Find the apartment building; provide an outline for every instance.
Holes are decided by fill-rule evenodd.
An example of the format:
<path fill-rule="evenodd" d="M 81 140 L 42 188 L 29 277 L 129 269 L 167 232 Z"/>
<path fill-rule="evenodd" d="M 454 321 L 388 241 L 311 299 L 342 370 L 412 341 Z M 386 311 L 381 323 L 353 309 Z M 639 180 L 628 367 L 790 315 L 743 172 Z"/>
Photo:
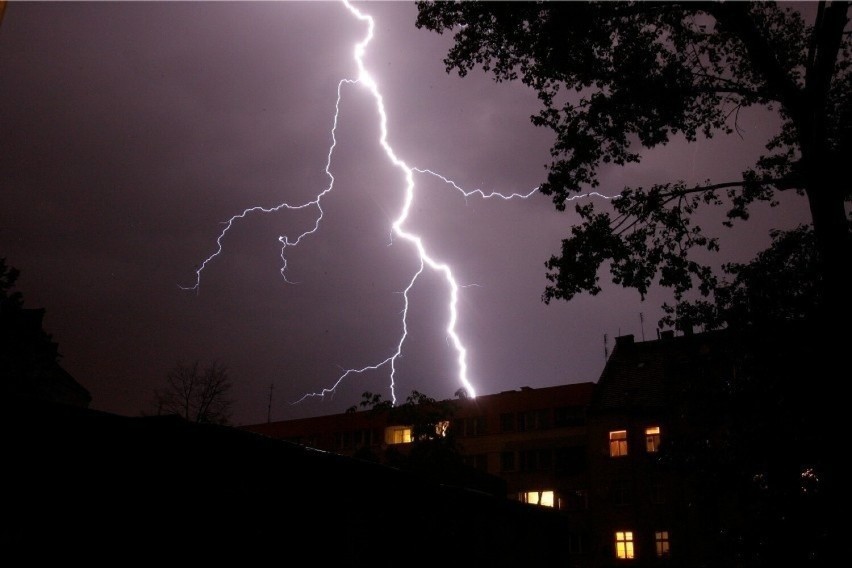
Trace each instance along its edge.
<path fill-rule="evenodd" d="M 756 565 L 783 552 L 768 543 L 786 543 L 790 553 L 814 558 L 819 536 L 802 511 L 820 511 L 815 488 L 821 476 L 813 453 L 815 430 L 807 427 L 807 416 L 788 419 L 789 399 L 774 398 L 765 380 L 804 374 L 800 344 L 786 332 L 777 337 L 727 332 L 678 335 L 667 333 L 652 341 L 636 342 L 632 336 L 619 337 L 598 381 L 539 388 L 522 387 L 517 390 L 448 401 L 453 411 L 433 425 L 455 440 L 457 450 L 466 466 L 501 481 L 506 498 L 557 510 L 568 520 L 561 541 L 571 567 L 641 566 L 697 566 Z M 248 426 L 251 431 L 346 455 L 378 458 L 417 446 L 414 426 L 387 412 L 360 412 Z M 776 491 L 793 497 L 775 502 L 765 480 L 778 478 L 776 469 L 794 473 L 789 484 Z M 783 533 L 754 519 L 771 519 L 793 533 Z"/>

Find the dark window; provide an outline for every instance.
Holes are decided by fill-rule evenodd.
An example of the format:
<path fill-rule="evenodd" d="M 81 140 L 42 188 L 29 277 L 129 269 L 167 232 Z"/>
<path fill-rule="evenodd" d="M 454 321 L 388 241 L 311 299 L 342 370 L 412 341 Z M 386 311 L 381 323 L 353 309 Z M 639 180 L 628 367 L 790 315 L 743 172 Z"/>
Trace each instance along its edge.
<path fill-rule="evenodd" d="M 515 417 L 513 413 L 505 413 L 500 415 L 501 428 L 501 432 L 510 432 L 515 431 Z"/>
<path fill-rule="evenodd" d="M 631 483 L 627 480 L 617 480 L 612 483 L 610 492 L 611 500 L 614 505 L 628 505 L 631 500 Z"/>
<path fill-rule="evenodd" d="M 572 511 L 586 510 L 588 506 L 587 491 L 580 489 L 570 490 L 562 492 L 563 507 L 567 510 Z"/>
<path fill-rule="evenodd" d="M 550 427 L 550 410 L 535 410 L 521 413 L 518 414 L 517 421 L 517 427 L 518 431 L 527 431 L 545 429 Z"/>
<path fill-rule="evenodd" d="M 569 554 L 584 554 L 584 538 L 582 534 L 574 533 L 569 533 L 568 538 L 568 550 Z"/>
<path fill-rule="evenodd" d="M 576 475 L 582 473 L 586 468 L 586 452 L 584 447 L 565 447 L 555 450 L 554 468 L 557 475 Z"/>
<path fill-rule="evenodd" d="M 663 504 L 667 502 L 666 495 L 666 484 L 659 482 L 653 483 L 650 489 L 651 493 L 650 498 L 651 502 L 657 504 Z"/>
<path fill-rule="evenodd" d="M 543 471 L 551 469 L 552 465 L 552 452 L 549 450 L 526 450 L 519 453 L 519 459 L 520 463 L 519 467 L 520 471 L 526 472 Z"/>
<path fill-rule="evenodd" d="M 466 418 L 460 421 L 459 427 L 459 435 L 466 437 L 485 435 L 486 431 L 486 422 L 484 416 L 476 417 Z"/>
<path fill-rule="evenodd" d="M 369 446 L 373 444 L 372 437 L 372 430 L 358 430 L 354 432 L 354 447 L 360 447 Z"/>
<path fill-rule="evenodd" d="M 514 452 L 501 452 L 501 471 L 515 471 L 515 456 Z"/>
<path fill-rule="evenodd" d="M 554 424 L 556 427 L 579 426 L 585 424 L 586 418 L 585 408 L 580 406 L 572 406 L 568 407 L 561 407 L 554 409 Z"/>
<path fill-rule="evenodd" d="M 476 454 L 474 455 L 464 456 L 463 461 L 467 466 L 483 471 L 487 470 L 487 454 Z"/>

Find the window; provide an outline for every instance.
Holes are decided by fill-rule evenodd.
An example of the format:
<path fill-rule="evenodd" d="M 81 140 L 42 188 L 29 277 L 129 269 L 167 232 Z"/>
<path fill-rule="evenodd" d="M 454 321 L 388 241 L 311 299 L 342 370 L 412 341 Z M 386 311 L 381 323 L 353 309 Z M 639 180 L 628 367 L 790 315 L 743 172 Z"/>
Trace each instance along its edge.
<path fill-rule="evenodd" d="M 534 491 L 522 492 L 520 495 L 520 500 L 525 503 L 526 503 L 548 507 L 555 507 L 555 498 L 554 491 L 550 490 L 546 490 L 544 491 Z"/>
<path fill-rule="evenodd" d="M 461 421 L 460 428 L 460 435 L 466 437 L 483 435 L 486 433 L 485 420 L 484 416 L 466 418 Z"/>
<path fill-rule="evenodd" d="M 385 442 L 388 444 L 399 444 L 410 443 L 412 440 L 412 430 L 410 426 L 390 426 L 385 429 Z"/>
<path fill-rule="evenodd" d="M 501 452 L 501 471 L 515 471 L 515 456 L 514 452 Z"/>
<path fill-rule="evenodd" d="M 515 418 L 513 413 L 505 413 L 500 415 L 501 428 L 501 432 L 510 432 L 515 430 Z"/>
<path fill-rule="evenodd" d="M 578 447 L 565 447 L 554 450 L 554 467 L 556 475 L 562 475 L 566 476 L 577 475 L 585 471 L 586 463 L 586 451 L 584 447 Z"/>
<path fill-rule="evenodd" d="M 655 453 L 659 451 L 660 443 L 660 426 L 653 426 L 645 429 L 646 445 L 646 451 L 649 453 Z"/>
<path fill-rule="evenodd" d="M 352 446 L 352 432 L 339 432 L 335 434 L 335 444 L 338 449 L 344 449 L 348 448 Z"/>
<path fill-rule="evenodd" d="M 655 531 L 655 543 L 656 555 L 659 557 L 665 557 L 669 556 L 670 551 L 669 536 L 669 531 Z"/>
<path fill-rule="evenodd" d="M 610 489 L 611 502 L 615 505 L 628 505 L 631 501 L 631 483 L 627 480 L 614 480 Z"/>
<path fill-rule="evenodd" d="M 554 424 L 556 427 L 577 426 L 582 426 L 585 422 L 585 407 L 573 406 L 571 407 L 559 407 L 554 410 Z"/>
<path fill-rule="evenodd" d="M 524 472 L 543 471 L 550 470 L 552 465 L 552 454 L 550 450 L 527 450 L 519 452 L 519 469 Z"/>
<path fill-rule="evenodd" d="M 611 457 L 615 457 L 626 456 L 628 451 L 627 444 L 627 434 L 626 430 L 621 430 L 617 431 L 609 431 L 609 452 Z"/>
<path fill-rule="evenodd" d="M 655 482 L 651 487 L 651 492 L 650 499 L 652 503 L 657 504 L 663 504 L 667 502 L 666 496 L 667 492 L 666 490 L 667 486 L 663 483 L 659 482 Z"/>
<path fill-rule="evenodd" d="M 618 531 L 615 533 L 616 547 L 616 557 L 620 559 L 634 559 L 634 554 L 633 531 Z"/>
<path fill-rule="evenodd" d="M 355 447 L 369 446 L 373 444 L 372 431 L 364 429 L 366 430 L 358 430 L 354 432 L 354 443 Z"/>
<path fill-rule="evenodd" d="M 474 455 L 463 456 L 462 460 L 464 464 L 475 469 L 483 471 L 487 470 L 487 454 L 476 454 Z"/>
<path fill-rule="evenodd" d="M 440 421 L 435 424 L 435 432 L 437 437 L 446 437 L 448 431 L 450 426 L 450 422 L 446 420 Z"/>
<path fill-rule="evenodd" d="M 569 511 L 586 510 L 588 501 L 587 498 L 587 491 L 580 489 L 570 490 L 562 492 L 562 499 L 564 503 L 564 508 Z"/>
<path fill-rule="evenodd" d="M 550 427 L 550 410 L 535 410 L 517 414 L 517 427 L 518 431 L 527 431 L 545 429 Z"/>
<path fill-rule="evenodd" d="M 582 534 L 573 533 L 569 533 L 568 538 L 568 548 L 569 554 L 575 555 L 584 553 L 584 539 Z"/>

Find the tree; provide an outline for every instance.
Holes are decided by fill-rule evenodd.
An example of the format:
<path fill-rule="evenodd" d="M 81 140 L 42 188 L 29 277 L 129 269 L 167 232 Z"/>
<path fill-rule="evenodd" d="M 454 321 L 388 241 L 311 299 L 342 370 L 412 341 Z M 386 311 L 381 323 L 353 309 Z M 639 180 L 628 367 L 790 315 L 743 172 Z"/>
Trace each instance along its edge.
<path fill-rule="evenodd" d="M 737 180 L 709 180 L 693 187 L 679 180 L 663 180 L 649 187 L 625 187 L 611 203 L 613 215 L 590 204 L 576 206 L 582 221 L 562 243 L 562 252 L 546 261 L 548 284 L 542 300 L 569 299 L 582 292 L 599 293 L 599 270 L 607 263 L 614 283 L 637 289 L 643 296 L 654 282 L 672 288 L 678 302 L 689 289 L 710 296 L 717 284 L 716 271 L 695 259 L 695 250 L 718 251 L 718 242 L 693 222 L 693 214 L 701 205 L 727 206 L 727 225 L 749 218 L 749 206 L 758 200 L 773 203 L 778 191 L 794 191 L 807 197 L 814 231 L 813 246 L 827 321 L 842 321 L 850 315 L 849 276 L 852 259 L 852 239 L 845 206 L 852 196 L 847 174 L 852 128 L 850 73 L 852 37 L 847 29 L 849 2 L 818 2 L 814 23 L 808 26 L 794 6 L 768 2 L 547 2 L 501 3 L 481 2 L 418 2 L 417 27 L 440 32 L 452 29 L 455 42 L 445 59 L 446 68 L 463 76 L 476 67 L 492 72 L 496 81 L 519 79 L 536 91 L 543 107 L 532 123 L 552 129 L 556 135 L 546 180 L 540 188 L 562 211 L 571 197 L 599 185 L 598 171 L 605 164 L 624 165 L 641 160 L 636 142 L 647 148 L 664 145 L 677 133 L 692 143 L 699 137 L 736 131 L 736 115 L 742 107 L 759 106 L 775 111 L 782 121 L 781 132 L 767 143 L 767 152 Z"/>
<path fill-rule="evenodd" d="M 433 475 L 446 474 L 457 474 L 462 467 L 461 455 L 457 446 L 454 434 L 450 427 L 450 422 L 455 413 L 455 403 L 450 400 L 439 401 L 414 389 L 402 404 L 394 405 L 391 401 L 383 400 L 381 395 L 364 391 L 360 405 L 350 407 L 346 412 L 355 412 L 359 406 L 371 412 L 387 412 L 389 423 L 411 426 L 411 444 L 406 452 L 399 452 L 394 446 L 390 446 L 383 457 L 385 462 L 396 467 Z"/>
<path fill-rule="evenodd" d="M 157 409 L 157 414 L 176 414 L 191 422 L 204 423 L 227 424 L 233 402 L 230 393 L 232 384 L 226 367 L 215 362 L 203 368 L 197 359 L 191 363 L 178 362 L 167 375 L 167 383 L 165 387 L 156 391 L 154 395 L 154 403 Z"/>
<path fill-rule="evenodd" d="M 58 364 L 60 357 L 57 344 L 43 328 L 44 309 L 25 309 L 22 293 L 14 290 L 20 271 L 7 264 L 5 258 L 0 258 L 0 392 L 6 397 L 10 398 L 52 402 L 87 407 L 91 401 L 91 394 Z"/>
<path fill-rule="evenodd" d="M 8 310 L 13 310 L 22 308 L 23 304 L 22 294 L 18 291 L 12 291 L 20 274 L 19 270 L 14 267 L 7 265 L 5 258 L 0 258 L 0 308 L 5 312 Z"/>
<path fill-rule="evenodd" d="M 808 349 L 798 349 L 795 342 L 766 346 L 759 359 L 770 363 L 774 353 L 792 354 L 797 374 L 761 366 L 755 399 L 772 384 L 792 389 L 822 461 L 820 484 L 827 519 L 842 514 L 839 504 L 849 499 L 842 461 L 831 445 L 831 432 L 843 431 L 848 409 L 831 380 L 848 367 L 848 323 L 852 315 L 852 238 L 848 208 L 852 199 L 848 170 L 852 149 L 852 37 L 849 28 L 849 2 L 815 2 L 813 23 L 806 23 L 794 4 L 770 2 L 418 2 L 417 28 L 454 33 L 454 42 L 444 61 L 448 72 L 457 71 L 461 77 L 479 66 L 499 81 L 520 80 L 535 90 L 543 107 L 531 121 L 555 133 L 547 177 L 539 188 L 563 211 L 571 198 L 598 187 L 601 167 L 640 162 L 642 149 L 666 145 L 676 134 L 688 141 L 736 132 L 739 110 L 757 106 L 778 114 L 781 131 L 766 144 L 766 152 L 737 179 L 710 179 L 697 185 L 666 178 L 648 187 L 624 187 L 610 203 L 611 213 L 590 203 L 576 206 L 581 221 L 562 242 L 561 252 L 545 262 L 548 282 L 542 301 L 570 300 L 580 293 L 600 293 L 599 274 L 606 266 L 614 283 L 636 289 L 643 297 L 653 283 L 673 289 L 676 306 L 669 314 L 669 324 L 708 324 L 753 323 L 759 305 L 768 326 L 780 315 L 771 302 L 792 300 L 794 317 L 804 317 Z M 793 191 L 807 198 L 813 231 L 776 234 L 773 246 L 747 265 L 728 265 L 729 283 L 698 256 L 719 250 L 718 241 L 695 222 L 696 209 L 713 206 L 726 208 L 726 227 L 749 218 L 750 207 L 758 201 L 773 204 L 783 191 Z M 761 270 L 773 270 L 776 279 L 790 278 L 796 265 L 812 272 L 798 290 L 810 294 L 817 311 L 793 294 L 778 294 L 778 280 L 772 281 Z M 838 528 L 818 536 L 831 546 L 843 542 Z M 691 290 L 714 300 L 690 303 L 683 301 Z M 746 406 L 742 416 L 761 421 L 768 416 Z M 754 441 L 745 428 L 737 433 L 746 451 Z M 798 238 L 803 248 L 794 254 L 789 245 Z"/>
<path fill-rule="evenodd" d="M 726 275 L 734 278 L 730 281 L 724 276 L 715 288 L 712 301 L 700 299 L 695 301 L 663 306 L 666 315 L 662 320 L 665 325 L 688 328 L 697 323 L 708 329 L 758 327 L 763 329 L 776 328 L 792 322 L 813 321 L 823 302 L 819 285 L 819 275 L 814 243 L 815 237 L 811 227 L 802 225 L 790 231 L 771 231 L 773 240 L 771 246 L 760 253 L 749 264 L 727 263 L 722 268 Z"/>

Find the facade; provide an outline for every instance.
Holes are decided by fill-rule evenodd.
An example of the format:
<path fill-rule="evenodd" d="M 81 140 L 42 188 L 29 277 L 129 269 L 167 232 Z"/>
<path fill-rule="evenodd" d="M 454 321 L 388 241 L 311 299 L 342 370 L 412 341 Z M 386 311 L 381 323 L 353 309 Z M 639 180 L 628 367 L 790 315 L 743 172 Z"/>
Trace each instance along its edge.
<path fill-rule="evenodd" d="M 641 566 L 759 566 L 779 552 L 768 543 L 787 540 L 804 536 L 804 531 L 784 537 L 754 519 L 770 518 L 790 525 L 794 517 L 808 524 L 804 511 L 818 510 L 810 492 L 801 500 L 799 478 L 816 485 L 819 475 L 810 454 L 770 448 L 764 443 L 785 428 L 804 451 L 814 446 L 807 429 L 777 410 L 787 408 L 783 398 L 771 399 L 766 381 L 803 372 L 793 361 L 802 359 L 793 335 L 781 340 L 753 334 L 714 332 L 679 336 L 664 334 L 657 341 L 635 342 L 633 336 L 620 336 L 598 381 L 534 389 L 529 388 L 451 401 L 453 410 L 444 430 L 454 438 L 465 465 L 502 480 L 506 498 L 558 510 L 568 521 L 561 541 L 571 567 Z M 377 456 L 415 446 L 412 425 L 393 419 L 389 413 L 356 412 L 338 415 L 247 426 L 248 430 L 346 455 L 357 455 L 367 447 Z M 793 472 L 792 482 L 778 491 L 794 499 L 774 502 L 764 480 L 778 476 L 769 466 Z M 816 557 L 809 544 L 797 542 L 803 557 Z"/>

